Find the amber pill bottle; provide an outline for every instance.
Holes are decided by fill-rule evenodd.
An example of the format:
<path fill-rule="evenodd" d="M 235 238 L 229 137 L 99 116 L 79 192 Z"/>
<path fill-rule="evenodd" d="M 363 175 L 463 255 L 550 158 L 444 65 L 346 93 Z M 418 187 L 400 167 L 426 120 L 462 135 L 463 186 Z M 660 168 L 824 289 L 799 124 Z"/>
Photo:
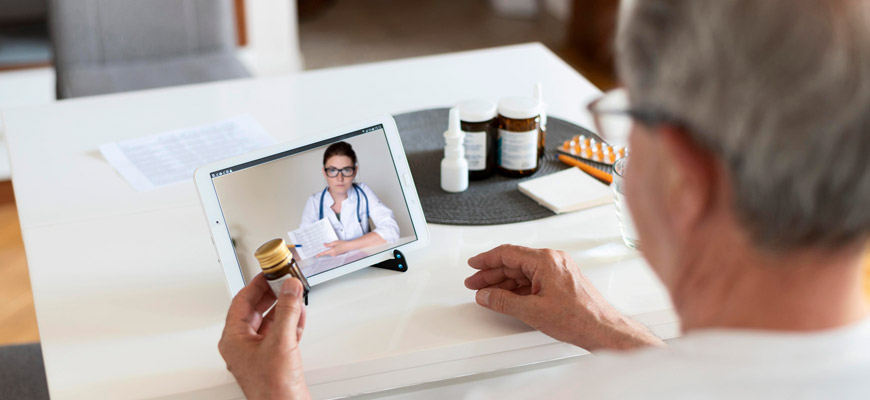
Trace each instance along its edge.
<path fill-rule="evenodd" d="M 540 122 L 541 103 L 532 97 L 508 97 L 502 99 L 498 105 L 497 165 L 495 170 L 503 176 L 517 178 L 529 176 L 535 173 L 539 168 Z"/>
<path fill-rule="evenodd" d="M 496 151 L 495 144 L 497 133 L 497 108 L 495 103 L 484 100 L 470 100 L 458 104 L 460 119 L 461 129 L 465 134 L 464 144 L 465 148 L 465 156 L 468 163 L 469 180 L 478 180 L 487 178 L 493 175 L 495 168 Z"/>
<path fill-rule="evenodd" d="M 284 280 L 292 278 L 298 278 L 303 284 L 304 290 L 304 294 L 307 304 L 307 295 L 310 288 L 308 283 L 286 244 L 282 238 L 277 238 L 269 241 L 257 248 L 254 254 L 259 263 L 265 277 L 274 294 L 279 297 L 281 286 Z"/>

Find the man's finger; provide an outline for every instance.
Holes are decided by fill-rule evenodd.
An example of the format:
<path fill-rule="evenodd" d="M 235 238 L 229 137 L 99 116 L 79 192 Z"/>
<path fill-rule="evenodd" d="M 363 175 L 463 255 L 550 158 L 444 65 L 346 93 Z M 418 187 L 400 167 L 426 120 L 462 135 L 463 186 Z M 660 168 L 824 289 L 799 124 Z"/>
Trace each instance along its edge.
<path fill-rule="evenodd" d="M 476 295 L 476 300 L 478 304 L 497 312 L 513 316 L 525 322 L 529 323 L 530 320 L 538 311 L 533 309 L 536 298 L 533 296 L 522 296 L 514 293 L 508 290 L 497 288 L 486 288 L 478 291 Z"/>
<path fill-rule="evenodd" d="M 253 305 L 257 303 L 263 295 L 263 294 L 271 291 L 267 281 L 261 272 L 259 273 L 243 288 L 239 291 L 233 301 L 237 301 Z"/>
<path fill-rule="evenodd" d="M 302 338 L 302 334 L 303 334 L 307 317 L 306 318 L 307 312 L 304 306 L 302 309 L 301 313 L 297 327 L 297 342 L 301 342 Z"/>
<path fill-rule="evenodd" d="M 478 271 L 464 281 L 466 287 L 473 290 L 478 290 L 487 287 L 500 284 L 507 280 L 516 281 L 518 285 L 529 284 L 531 278 L 526 276 L 521 269 L 491 268 Z"/>
<path fill-rule="evenodd" d="M 277 298 L 273 292 L 271 288 L 265 292 L 255 307 L 255 311 L 259 312 L 261 314 L 265 313 L 269 308 L 273 306 Z"/>
<path fill-rule="evenodd" d="M 465 285 L 468 289 L 477 290 L 496 284 L 508 279 L 505 275 L 505 270 L 501 268 L 495 268 L 493 269 L 481 270 L 470 276 L 464 281 Z"/>
<path fill-rule="evenodd" d="M 520 285 L 519 287 L 511 291 L 515 294 L 523 296 L 531 294 L 531 286 L 527 285 Z"/>
<path fill-rule="evenodd" d="M 282 286 L 280 295 L 273 311 L 274 315 L 274 320 L 269 328 L 271 337 L 278 341 L 280 346 L 295 346 L 298 342 L 297 329 L 302 313 L 302 297 L 303 287 L 301 282 L 295 278 L 285 280 Z"/>
<path fill-rule="evenodd" d="M 273 310 L 264 316 L 260 326 L 258 332 L 262 337 L 268 337 L 270 330 L 271 332 L 271 327 L 274 323 L 274 318 L 275 312 Z"/>
<path fill-rule="evenodd" d="M 494 286 L 494 287 L 507 290 L 516 293 L 516 289 L 523 285 L 520 284 L 520 283 L 515 280 L 511 279 L 510 279 L 503 281 Z"/>
<path fill-rule="evenodd" d="M 487 269 L 502 268 L 519 269 L 525 266 L 529 266 L 534 265 L 537 256 L 537 250 L 525 247 L 510 245 L 502 245 L 493 249 L 470 258 L 467 263 L 473 268 L 483 270 Z"/>
<path fill-rule="evenodd" d="M 272 295 L 270 287 L 262 274 L 258 274 L 250 283 L 239 291 L 232 301 L 227 314 L 227 324 L 232 324 L 242 322 L 249 324 L 253 319 L 255 313 L 261 313 L 257 309 L 257 307 L 264 297 Z"/>

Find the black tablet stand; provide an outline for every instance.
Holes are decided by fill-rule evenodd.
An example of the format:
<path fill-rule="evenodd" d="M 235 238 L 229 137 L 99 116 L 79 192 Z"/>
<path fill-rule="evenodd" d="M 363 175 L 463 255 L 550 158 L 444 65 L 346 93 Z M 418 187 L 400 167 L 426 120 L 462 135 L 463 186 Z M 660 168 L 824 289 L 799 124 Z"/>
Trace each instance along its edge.
<path fill-rule="evenodd" d="M 397 249 L 392 251 L 394 258 L 377 263 L 371 266 L 373 267 L 391 270 L 401 272 L 406 272 L 408 268 L 406 260 L 402 252 Z"/>
<path fill-rule="evenodd" d="M 393 259 L 386 260 L 372 265 L 370 266 L 373 267 L 391 270 L 401 272 L 406 272 L 408 269 L 407 262 L 402 252 L 397 249 L 393 250 Z M 308 305 L 308 298 L 309 290 L 306 288 L 304 295 L 304 299 L 305 305 Z M 305 285 L 307 288 L 307 279 Z"/>

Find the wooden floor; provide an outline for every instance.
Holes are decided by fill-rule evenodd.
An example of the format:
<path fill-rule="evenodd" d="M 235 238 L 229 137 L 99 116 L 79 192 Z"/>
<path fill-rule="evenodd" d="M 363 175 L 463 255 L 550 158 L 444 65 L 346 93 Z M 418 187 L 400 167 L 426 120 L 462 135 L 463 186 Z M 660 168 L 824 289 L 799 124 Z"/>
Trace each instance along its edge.
<path fill-rule="evenodd" d="M 16 207 L 12 193 L 11 183 L 3 180 L 0 184 L 0 345 L 39 341 L 39 336 L 36 321 L 32 294 Z"/>

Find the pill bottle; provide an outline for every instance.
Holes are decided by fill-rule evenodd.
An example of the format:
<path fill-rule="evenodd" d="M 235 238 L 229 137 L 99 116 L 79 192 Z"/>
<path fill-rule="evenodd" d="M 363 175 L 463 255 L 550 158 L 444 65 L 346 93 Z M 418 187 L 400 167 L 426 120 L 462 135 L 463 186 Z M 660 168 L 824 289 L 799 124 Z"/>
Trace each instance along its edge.
<path fill-rule="evenodd" d="M 276 238 L 265 243 L 255 250 L 254 256 L 258 261 L 263 272 L 263 274 L 276 297 L 279 296 L 281 287 L 284 280 L 292 278 L 297 278 L 303 283 L 305 302 L 307 305 L 307 297 L 310 287 L 301 270 L 292 255 L 285 242 L 282 238 Z"/>
<path fill-rule="evenodd" d="M 496 171 L 503 176 L 518 178 L 529 176 L 535 173 L 539 168 L 540 116 L 541 102 L 531 97 L 508 97 L 500 100 L 498 106 L 498 123 Z"/>
<path fill-rule="evenodd" d="M 495 143 L 498 129 L 497 120 L 497 106 L 494 102 L 478 99 L 461 102 L 458 106 L 461 123 L 461 129 L 465 134 L 465 157 L 468 162 L 469 180 L 478 180 L 487 178 L 493 175 L 495 168 Z"/>
<path fill-rule="evenodd" d="M 543 158 L 545 154 L 547 131 L 547 105 L 543 102 L 542 85 L 541 83 L 537 83 L 534 88 L 533 96 L 540 104 L 540 118 L 539 123 L 540 129 L 538 151 L 538 159 Z"/>

